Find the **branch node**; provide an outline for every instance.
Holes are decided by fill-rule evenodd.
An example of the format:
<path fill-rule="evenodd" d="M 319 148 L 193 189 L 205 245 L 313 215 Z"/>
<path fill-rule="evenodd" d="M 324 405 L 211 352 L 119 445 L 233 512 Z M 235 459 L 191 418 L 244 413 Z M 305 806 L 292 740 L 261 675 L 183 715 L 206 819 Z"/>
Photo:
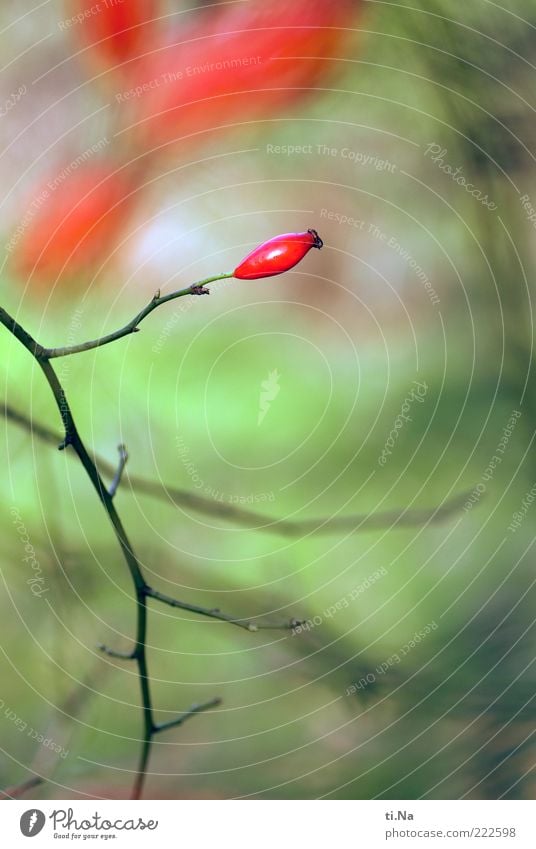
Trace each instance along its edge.
<path fill-rule="evenodd" d="M 33 353 L 35 358 L 38 362 L 42 362 L 48 359 L 48 354 L 47 349 L 38 343 L 35 343 L 35 347 Z"/>

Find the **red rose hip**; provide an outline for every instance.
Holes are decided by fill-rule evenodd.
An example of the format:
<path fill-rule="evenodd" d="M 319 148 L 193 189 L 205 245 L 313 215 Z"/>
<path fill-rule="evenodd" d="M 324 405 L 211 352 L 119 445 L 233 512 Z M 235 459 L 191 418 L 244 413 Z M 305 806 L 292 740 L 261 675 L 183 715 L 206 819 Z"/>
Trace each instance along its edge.
<path fill-rule="evenodd" d="M 274 276 L 286 272 L 299 263 L 312 248 L 322 249 L 323 244 L 322 240 L 314 229 L 310 229 L 305 232 L 281 234 L 263 243 L 252 251 L 237 267 L 232 274 L 235 278 L 248 280 Z"/>

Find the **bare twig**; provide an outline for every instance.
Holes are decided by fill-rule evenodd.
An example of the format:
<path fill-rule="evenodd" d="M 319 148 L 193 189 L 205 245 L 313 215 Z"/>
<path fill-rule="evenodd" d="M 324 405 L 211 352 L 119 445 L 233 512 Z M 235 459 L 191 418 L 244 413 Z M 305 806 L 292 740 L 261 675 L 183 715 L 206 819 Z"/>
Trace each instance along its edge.
<path fill-rule="evenodd" d="M 155 734 L 181 725 L 191 717 L 208 710 L 213 707 L 218 707 L 221 703 L 221 699 L 216 697 L 204 703 L 198 704 L 194 704 L 178 717 L 172 720 L 156 724 L 154 728 L 154 732 Z"/>
<path fill-rule="evenodd" d="M 123 478 L 133 490 L 169 503 L 170 501 L 180 508 L 189 508 L 200 514 L 236 523 L 244 527 L 289 537 L 298 537 L 313 533 L 320 535 L 358 531 L 362 532 L 387 528 L 394 526 L 420 526 L 426 523 L 439 523 L 459 511 L 471 492 L 465 491 L 435 507 L 416 509 L 405 508 L 369 514 L 355 514 L 339 517 L 322 517 L 299 521 L 269 517 L 256 512 L 212 499 L 172 486 L 129 474 L 128 470 L 124 470 Z M 57 446 L 62 439 L 61 435 L 32 420 L 9 405 L 0 407 L 0 413 L 13 422 L 49 444 Z M 94 454 L 94 459 L 103 474 L 113 476 L 116 469 L 104 458 Z"/>
<path fill-rule="evenodd" d="M 146 596 L 173 607 L 232 624 L 249 631 L 268 630 L 293 630 L 304 622 L 296 619 L 282 623 L 256 622 L 242 618 L 232 616 L 224 613 L 216 608 L 212 609 L 206 608 L 181 601 L 173 597 L 161 593 L 148 586 L 145 589 Z"/>
<path fill-rule="evenodd" d="M 36 351 L 31 351 L 39 358 L 48 360 L 90 350 L 113 342 L 138 331 L 140 323 L 152 312 L 161 305 L 184 296 L 210 294 L 206 286 L 213 282 L 232 277 L 233 273 L 222 273 L 207 278 L 184 289 L 175 291 L 163 296 L 157 291 L 149 303 L 129 322 L 124 327 L 102 337 L 72 346 L 47 348 L 38 345 Z"/>

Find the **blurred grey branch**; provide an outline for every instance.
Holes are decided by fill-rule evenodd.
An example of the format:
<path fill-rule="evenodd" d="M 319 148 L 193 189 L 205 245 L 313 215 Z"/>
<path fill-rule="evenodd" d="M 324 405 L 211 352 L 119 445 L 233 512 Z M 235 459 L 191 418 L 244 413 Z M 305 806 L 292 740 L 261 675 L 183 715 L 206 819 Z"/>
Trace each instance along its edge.
<path fill-rule="evenodd" d="M 33 776 L 17 785 L 0 790 L 0 799 L 15 799 L 21 797 L 27 792 L 33 789 L 43 783 L 43 779 L 38 776 Z"/>
<path fill-rule="evenodd" d="M 313 533 L 324 535 L 335 533 L 378 530 L 397 525 L 407 527 L 419 526 L 429 523 L 438 523 L 457 513 L 462 507 L 470 492 L 464 491 L 445 501 L 440 505 L 429 508 L 414 509 L 402 508 L 370 514 L 364 513 L 338 517 L 322 517 L 298 521 L 265 516 L 256 512 L 207 498 L 176 487 L 129 474 L 125 468 L 122 472 L 122 481 L 128 481 L 131 489 L 167 503 L 171 502 L 181 508 L 190 508 L 200 514 L 239 524 L 248 528 L 290 537 L 298 537 Z M 24 415 L 7 403 L 0 408 L 0 413 L 10 421 L 47 443 L 56 447 L 61 443 L 61 435 Z M 94 460 L 101 472 L 110 477 L 116 476 L 118 470 L 103 457 L 95 454 Z"/>

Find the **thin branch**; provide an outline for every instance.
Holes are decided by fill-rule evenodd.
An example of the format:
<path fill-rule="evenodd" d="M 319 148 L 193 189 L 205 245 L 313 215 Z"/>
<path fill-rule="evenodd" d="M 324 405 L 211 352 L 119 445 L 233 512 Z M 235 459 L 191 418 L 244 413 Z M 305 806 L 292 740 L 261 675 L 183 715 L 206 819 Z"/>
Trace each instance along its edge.
<path fill-rule="evenodd" d="M 121 443 L 118 447 L 119 457 L 119 461 L 117 469 L 109 489 L 109 493 L 112 498 L 114 497 L 121 480 L 128 458 L 128 453 L 125 445 Z"/>
<path fill-rule="evenodd" d="M 6 788 L 0 791 L 0 799 L 16 799 L 23 795 L 27 792 L 44 783 L 44 779 L 38 776 L 32 776 L 32 777 L 18 785 Z"/>
<path fill-rule="evenodd" d="M 226 614 L 216 608 L 212 609 L 206 608 L 181 601 L 173 597 L 163 594 L 148 585 L 145 590 L 146 596 L 154 599 L 175 608 L 184 610 L 234 625 L 249 631 L 268 630 L 293 630 L 304 622 L 296 619 L 281 623 L 267 623 L 261 622 L 257 623 L 251 620 L 233 616 Z"/>
<path fill-rule="evenodd" d="M 97 649 L 108 656 L 118 659 L 129 660 L 135 660 L 136 656 L 133 651 L 127 652 L 118 651 L 108 647 L 103 644 L 98 644 Z"/>
<path fill-rule="evenodd" d="M 428 523 L 437 523 L 443 521 L 450 516 L 459 512 L 470 494 L 469 490 L 457 494 L 451 498 L 444 501 L 440 506 L 412 509 L 404 508 L 365 514 L 357 514 L 346 516 L 288 522 L 289 528 L 280 528 L 280 532 L 292 536 L 300 536 L 314 532 L 327 534 L 354 531 L 365 531 L 380 530 L 396 525 L 400 527 L 408 527 L 421 526 Z"/>
<path fill-rule="evenodd" d="M 217 706 L 221 705 L 222 701 L 220 698 L 216 697 L 204 703 L 198 704 L 194 704 L 178 717 L 172 720 L 165 722 L 156 724 L 154 727 L 154 732 L 155 734 L 181 725 L 191 717 Z"/>
<path fill-rule="evenodd" d="M 460 510 L 470 494 L 470 490 L 459 493 L 439 506 L 429 508 L 382 511 L 374 514 L 355 514 L 339 517 L 322 517 L 298 521 L 270 517 L 171 486 L 130 474 L 125 470 L 123 480 L 128 482 L 131 489 L 167 503 L 171 501 L 179 508 L 189 508 L 200 514 L 236 523 L 244 527 L 289 537 L 298 537 L 312 533 L 319 535 L 357 531 L 379 530 L 395 525 L 408 527 L 439 523 Z M 0 411 L 6 418 L 49 444 L 57 446 L 61 439 L 59 434 L 33 421 L 10 406 L 5 404 Z M 95 461 L 103 474 L 113 476 L 115 469 L 106 459 L 94 454 Z"/>
<path fill-rule="evenodd" d="M 129 322 L 124 327 L 102 337 L 72 346 L 49 348 L 38 347 L 38 357 L 48 360 L 94 349 L 118 340 L 139 330 L 140 323 L 151 313 L 161 305 L 184 296 L 210 294 L 205 285 L 224 279 L 232 277 L 233 273 L 222 273 L 204 279 L 184 289 L 175 291 L 162 297 L 159 289 L 149 303 Z"/>

